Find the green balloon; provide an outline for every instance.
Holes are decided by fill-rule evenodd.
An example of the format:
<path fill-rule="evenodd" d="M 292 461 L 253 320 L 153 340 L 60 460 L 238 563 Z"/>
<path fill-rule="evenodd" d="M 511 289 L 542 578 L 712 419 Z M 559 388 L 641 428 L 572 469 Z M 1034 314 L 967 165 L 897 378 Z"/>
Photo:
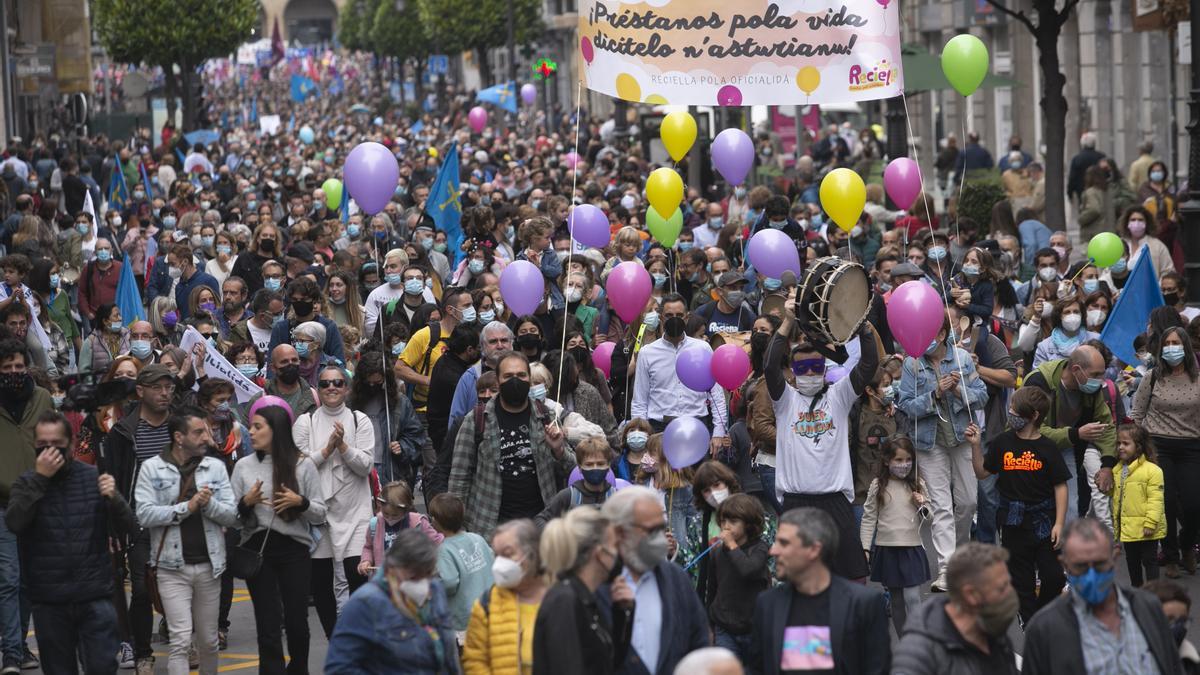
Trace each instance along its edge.
<path fill-rule="evenodd" d="M 323 183 L 321 187 L 325 195 L 325 203 L 330 210 L 336 210 L 340 208 L 343 195 L 343 184 L 341 180 L 334 178 L 329 178 Z"/>
<path fill-rule="evenodd" d="M 969 96 L 979 87 L 988 73 L 989 59 L 987 48 L 979 38 L 970 34 L 962 34 L 954 37 L 946 44 L 941 56 L 942 69 L 949 83 L 963 96 Z"/>
<path fill-rule="evenodd" d="M 669 219 L 664 219 L 651 205 L 647 212 L 647 226 L 653 237 L 667 248 L 673 247 L 682 229 L 683 220 L 682 211 L 678 207 Z"/>
<path fill-rule="evenodd" d="M 1122 256 L 1124 252 L 1124 246 L 1119 236 L 1111 232 L 1103 232 L 1094 236 L 1089 243 L 1087 251 L 1089 259 L 1098 267 L 1107 268 L 1116 263 Z"/>

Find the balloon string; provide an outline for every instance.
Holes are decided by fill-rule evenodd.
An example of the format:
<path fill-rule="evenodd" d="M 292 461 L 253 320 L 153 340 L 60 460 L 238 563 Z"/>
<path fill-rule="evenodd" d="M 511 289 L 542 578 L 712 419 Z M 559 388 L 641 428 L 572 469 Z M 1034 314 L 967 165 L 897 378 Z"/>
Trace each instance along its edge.
<path fill-rule="evenodd" d="M 385 419 L 386 429 L 382 435 L 385 440 L 383 458 L 385 462 L 389 483 L 394 480 L 393 459 L 391 455 L 392 429 L 390 421 L 390 404 L 386 382 L 383 388 L 385 408 Z M 377 323 L 384 356 L 390 352 L 385 338 L 384 313 L 386 305 L 380 301 L 377 311 Z M 380 256 L 380 248 L 377 243 L 375 247 L 375 256 L 378 274 L 383 272 L 383 266 Z M 395 379 L 395 361 L 391 365 L 393 373 L 393 379 Z M 429 335 L 430 341 L 433 335 Z"/>
<path fill-rule="evenodd" d="M 565 349 L 569 308 L 569 304 L 564 297 L 562 334 L 560 348 L 560 359 L 558 372 L 555 382 L 558 393 L 559 403 L 562 404 L 561 398 L 563 393 L 562 382 L 562 374 L 565 363 Z M 577 84 L 575 118 L 575 137 L 573 150 L 578 156 L 579 138 L 579 132 L 581 124 L 580 112 L 581 100 L 581 90 L 582 80 L 578 80 Z M 564 279 L 570 279 L 570 268 L 576 241 L 572 233 L 567 259 Z M 577 167 L 572 169 L 572 191 L 571 196 L 573 204 L 576 195 L 578 172 Z M 575 214 L 575 209 L 573 206 L 569 217 L 573 222 Z"/>

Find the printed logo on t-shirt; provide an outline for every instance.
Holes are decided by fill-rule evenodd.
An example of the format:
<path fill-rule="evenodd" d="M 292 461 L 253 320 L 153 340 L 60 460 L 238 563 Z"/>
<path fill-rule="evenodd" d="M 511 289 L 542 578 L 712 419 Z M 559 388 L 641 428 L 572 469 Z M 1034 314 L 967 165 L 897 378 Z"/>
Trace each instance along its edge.
<path fill-rule="evenodd" d="M 834 428 L 833 420 L 828 415 L 825 410 L 819 409 L 811 412 L 803 411 L 797 412 L 797 419 L 792 426 L 794 433 L 807 438 L 817 439 L 824 434 Z"/>
<path fill-rule="evenodd" d="M 835 667 L 829 626 L 787 626 L 784 633 L 780 667 L 781 671 L 827 670 Z"/>
<path fill-rule="evenodd" d="M 1039 471 L 1044 467 L 1044 462 L 1035 458 L 1035 455 L 1029 451 L 1024 452 L 1020 457 L 1016 457 L 1012 451 L 1003 453 L 1003 471 Z"/>

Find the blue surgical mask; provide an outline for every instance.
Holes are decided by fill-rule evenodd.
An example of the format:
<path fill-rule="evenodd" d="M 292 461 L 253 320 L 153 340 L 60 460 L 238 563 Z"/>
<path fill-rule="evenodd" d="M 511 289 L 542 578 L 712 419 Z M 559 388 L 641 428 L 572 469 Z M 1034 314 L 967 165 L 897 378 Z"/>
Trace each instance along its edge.
<path fill-rule="evenodd" d="M 667 275 L 659 273 L 652 274 L 655 288 L 660 288 L 664 287 L 668 278 Z"/>
<path fill-rule="evenodd" d="M 464 323 L 472 323 L 476 321 L 477 315 L 475 308 L 473 306 L 469 306 L 460 310 L 461 320 Z"/>
<path fill-rule="evenodd" d="M 404 283 L 402 273 L 397 272 L 395 273 L 385 273 L 385 280 L 388 285 L 395 287 L 399 286 Z"/>
<path fill-rule="evenodd" d="M 975 276 L 979 275 L 980 271 L 980 266 L 973 264 L 964 264 L 962 267 L 962 271 L 965 275 L 970 276 Z"/>
<path fill-rule="evenodd" d="M 1080 384 L 1079 387 L 1082 392 L 1089 394 L 1093 394 L 1100 390 L 1103 383 L 1101 379 L 1093 378 L 1089 378 L 1085 382 Z"/>
<path fill-rule="evenodd" d="M 640 450 L 645 447 L 648 440 L 648 434 L 643 431 L 630 431 L 626 437 L 626 443 L 629 448 L 633 450 Z"/>
<path fill-rule="evenodd" d="M 112 258 L 112 254 L 111 250 L 105 249 L 101 249 L 96 251 L 96 259 L 101 262 L 109 262 Z"/>
<path fill-rule="evenodd" d="M 1090 606 L 1097 606 L 1103 603 L 1107 598 L 1112 589 L 1115 575 L 1115 568 L 1105 572 L 1099 572 L 1093 567 L 1089 567 L 1088 571 L 1080 575 L 1066 574 L 1071 590 L 1075 593 Z"/>
<path fill-rule="evenodd" d="M 123 323 L 118 321 L 110 322 L 110 330 L 115 333 L 120 333 L 123 327 Z"/>
<path fill-rule="evenodd" d="M 933 246 L 928 249 L 928 257 L 935 261 L 942 261 L 946 256 L 947 252 L 945 247 L 941 246 Z"/>
<path fill-rule="evenodd" d="M 1099 288 L 1099 279 L 1088 279 L 1083 281 L 1082 287 L 1085 294 L 1090 294 L 1096 292 Z"/>
<path fill-rule="evenodd" d="M 891 405 L 894 401 L 894 393 L 890 387 L 882 390 L 879 398 L 884 405 Z"/>
<path fill-rule="evenodd" d="M 715 217 L 708 220 L 708 226 L 710 229 L 719 230 L 723 225 L 723 217 Z"/>
<path fill-rule="evenodd" d="M 787 225 L 787 220 L 769 220 L 769 226 L 772 228 L 777 230 L 782 229 Z"/>
<path fill-rule="evenodd" d="M 420 279 L 414 277 L 404 281 L 404 291 L 410 295 L 417 295 L 422 294 L 425 288 L 425 283 Z M 388 283 L 391 283 L 390 278 Z"/>
<path fill-rule="evenodd" d="M 1185 356 L 1185 348 L 1181 345 L 1167 345 L 1162 348 L 1162 357 L 1165 362 L 1172 366 L 1179 365 L 1183 360 Z"/>
<path fill-rule="evenodd" d="M 163 224 L 166 229 L 172 229 L 176 226 L 177 222 L 177 218 L 173 215 L 167 215 L 162 220 Z"/>
<path fill-rule="evenodd" d="M 202 245 L 206 247 L 211 247 L 215 242 L 215 236 L 202 236 Z"/>
<path fill-rule="evenodd" d="M 51 288 L 57 288 L 59 285 L 61 280 L 60 275 L 56 274 L 52 274 L 50 277 L 50 284 Z"/>
<path fill-rule="evenodd" d="M 681 241 L 677 242 L 679 252 L 685 252 L 691 250 L 695 244 L 691 241 Z"/>
<path fill-rule="evenodd" d="M 347 236 L 350 238 L 358 238 L 361 232 L 360 226 L 356 224 L 351 224 L 347 226 Z"/>
<path fill-rule="evenodd" d="M 775 291 L 781 288 L 782 284 L 781 280 L 776 278 L 766 277 L 763 281 L 763 286 L 765 290 L 770 291 Z"/>
<path fill-rule="evenodd" d="M 76 224 L 76 230 L 81 234 L 87 234 L 90 230 L 90 224 L 81 222 Z"/>
<path fill-rule="evenodd" d="M 480 322 L 486 325 L 488 323 L 492 322 L 495 318 L 495 310 L 490 309 L 479 312 L 478 317 Z"/>
<path fill-rule="evenodd" d="M 481 273 L 484 269 L 484 261 L 479 259 L 472 259 L 468 264 L 468 269 L 472 275 L 476 275 Z"/>
<path fill-rule="evenodd" d="M 660 321 L 660 315 L 655 311 L 651 311 L 646 313 L 643 317 L 642 323 L 650 330 L 654 330 L 658 328 Z"/>
<path fill-rule="evenodd" d="M 310 348 L 308 343 L 304 341 L 297 341 L 293 343 L 298 356 L 302 359 L 307 358 L 310 352 Z"/>
<path fill-rule="evenodd" d="M 433 247 L 434 242 L 432 237 L 426 237 L 421 240 L 421 245 L 423 249 L 427 252 L 431 251 Z"/>
<path fill-rule="evenodd" d="M 935 338 L 930 344 L 925 351 L 925 355 L 932 355 L 938 346 L 940 342 Z"/>
<path fill-rule="evenodd" d="M 277 278 L 268 278 L 264 280 L 264 286 L 267 290 L 274 291 L 279 291 L 282 286 L 282 280 Z"/>
<path fill-rule="evenodd" d="M 248 378 L 254 377 L 260 370 L 258 366 L 254 364 L 238 364 L 237 367 L 238 371 L 244 376 Z"/>
<path fill-rule="evenodd" d="M 537 384 L 531 386 L 529 390 L 529 398 L 533 400 L 538 400 L 542 401 L 546 400 L 547 394 L 546 386 L 543 384 Z"/>
<path fill-rule="evenodd" d="M 218 245 L 216 248 L 217 253 L 223 255 L 230 255 L 232 251 L 231 247 L 227 245 Z"/>
<path fill-rule="evenodd" d="M 146 340 L 133 340 L 131 343 L 131 354 L 140 360 L 145 360 L 153 351 L 150 341 Z"/>
<path fill-rule="evenodd" d="M 391 350 L 393 356 L 400 356 L 406 348 L 407 343 L 403 341 L 395 343 L 392 347 Z"/>
<path fill-rule="evenodd" d="M 1127 269 L 1127 262 L 1125 258 L 1121 258 L 1110 267 L 1110 271 L 1113 273 L 1120 274 L 1124 273 Z"/>

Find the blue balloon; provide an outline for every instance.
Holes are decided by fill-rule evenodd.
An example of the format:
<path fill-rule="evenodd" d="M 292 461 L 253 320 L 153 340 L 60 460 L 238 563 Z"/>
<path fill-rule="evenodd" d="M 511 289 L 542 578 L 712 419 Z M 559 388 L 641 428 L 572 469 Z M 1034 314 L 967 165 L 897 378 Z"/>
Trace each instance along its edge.
<path fill-rule="evenodd" d="M 299 137 L 302 142 L 307 145 L 311 145 L 315 139 L 315 135 L 313 130 L 310 126 L 304 125 L 299 132 Z"/>

